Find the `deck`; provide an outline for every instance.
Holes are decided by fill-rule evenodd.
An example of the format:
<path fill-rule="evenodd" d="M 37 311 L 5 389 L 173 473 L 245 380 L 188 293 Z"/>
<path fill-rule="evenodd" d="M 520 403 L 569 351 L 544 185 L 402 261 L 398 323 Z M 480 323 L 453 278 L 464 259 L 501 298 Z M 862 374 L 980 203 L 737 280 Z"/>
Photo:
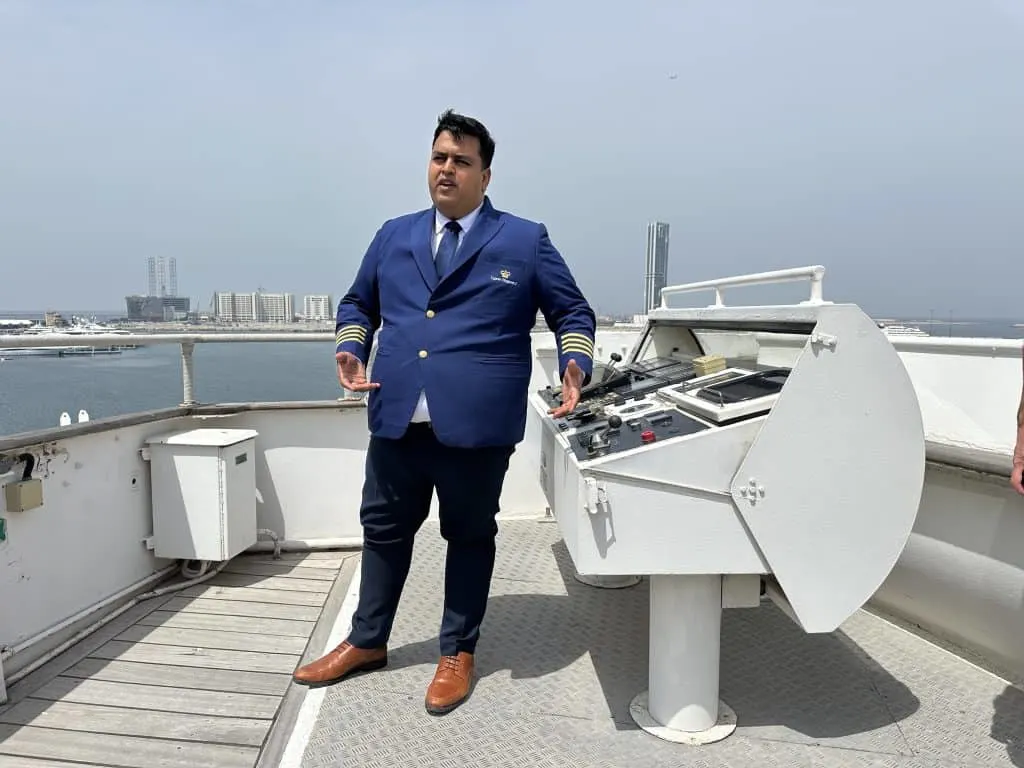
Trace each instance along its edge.
<path fill-rule="evenodd" d="M 242 557 L 208 586 L 122 617 L 65 657 L 25 680 L 32 692 L 0 715 L 0 768 L 100 765 L 127 768 L 183 766 L 313 768 L 360 768 L 529 766 L 533 768 L 678 767 L 770 768 L 774 766 L 929 768 L 1024 767 L 1024 693 L 1007 682 L 867 612 L 859 612 L 834 634 L 807 636 L 768 602 L 758 609 L 727 610 L 723 618 L 722 697 L 738 712 L 738 731 L 724 742 L 698 748 L 667 744 L 637 729 L 628 715 L 629 701 L 647 685 L 647 582 L 626 590 L 598 590 L 577 583 L 554 523 L 503 520 L 489 611 L 478 655 L 478 684 L 469 702 L 443 718 L 429 717 L 423 709 L 423 695 L 436 663 L 444 548 L 435 523 L 424 526 L 394 632 L 390 668 L 317 690 L 288 684 L 288 674 L 302 659 L 314 657 L 342 637 L 354 605 L 357 559 L 325 554 L 290 557 L 284 566 L 265 557 Z"/>
<path fill-rule="evenodd" d="M 343 589 L 357 560 L 353 552 L 285 554 L 276 562 L 269 554 L 238 557 L 208 582 L 142 603 L 13 687 L 10 704 L 0 708 L 0 768 L 47 768 L 53 766 L 108 766 L 120 768 L 254 768 L 271 739 L 271 727 L 296 693 L 289 677 L 310 646 L 312 657 L 318 653 L 340 605 Z"/>

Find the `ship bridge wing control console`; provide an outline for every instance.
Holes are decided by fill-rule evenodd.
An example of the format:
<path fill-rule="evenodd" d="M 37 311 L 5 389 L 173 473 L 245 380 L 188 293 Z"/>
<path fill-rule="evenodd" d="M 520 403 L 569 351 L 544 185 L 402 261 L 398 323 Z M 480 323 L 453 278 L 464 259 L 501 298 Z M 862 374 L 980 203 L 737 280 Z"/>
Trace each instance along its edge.
<path fill-rule="evenodd" d="M 531 417 L 542 439 L 537 473 L 578 574 L 591 578 L 651 577 L 650 688 L 635 699 L 630 712 L 644 729 L 670 740 L 701 744 L 725 737 L 735 726 L 735 713 L 718 700 L 719 627 L 722 607 L 758 607 L 763 589 L 805 632 L 831 632 L 865 603 L 896 563 L 916 518 L 924 476 L 924 435 L 916 392 L 888 337 L 856 305 L 815 302 L 786 306 L 651 310 L 646 328 L 628 358 L 597 367 L 573 414 L 554 421 L 548 411 L 560 403 L 560 389 L 549 387 L 531 395 Z"/>

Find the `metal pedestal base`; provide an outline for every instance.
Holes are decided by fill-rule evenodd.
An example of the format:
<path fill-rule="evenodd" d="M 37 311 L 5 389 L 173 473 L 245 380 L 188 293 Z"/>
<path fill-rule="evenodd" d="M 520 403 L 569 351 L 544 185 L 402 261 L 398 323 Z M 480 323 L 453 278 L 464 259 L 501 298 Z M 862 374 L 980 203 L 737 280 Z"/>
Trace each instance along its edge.
<path fill-rule="evenodd" d="M 575 580 L 581 583 L 592 587 L 608 589 L 618 589 L 636 586 L 642 580 L 640 576 L 630 575 L 583 575 L 574 571 L 574 576 Z"/>
<path fill-rule="evenodd" d="M 649 698 L 648 692 L 644 691 L 636 696 L 630 703 L 630 714 L 635 723 L 644 731 L 665 741 L 693 746 L 699 746 L 723 740 L 735 731 L 737 723 L 736 713 L 723 701 L 718 702 L 719 707 L 717 720 L 712 726 L 704 730 L 691 732 L 679 730 L 662 725 L 651 715 L 648 704 Z"/>
<path fill-rule="evenodd" d="M 699 745 L 720 741 L 734 732 L 737 722 L 735 712 L 718 698 L 722 599 L 722 579 L 720 575 L 651 575 L 650 587 L 649 689 L 632 699 L 630 710 L 633 720 L 645 731 L 664 740 L 682 744 Z"/>

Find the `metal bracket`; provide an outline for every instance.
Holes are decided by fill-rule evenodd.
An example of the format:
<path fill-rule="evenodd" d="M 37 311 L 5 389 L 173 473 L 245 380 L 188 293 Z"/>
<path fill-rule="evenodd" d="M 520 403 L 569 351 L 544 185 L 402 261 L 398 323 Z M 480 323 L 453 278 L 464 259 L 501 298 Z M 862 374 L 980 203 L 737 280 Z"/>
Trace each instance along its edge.
<path fill-rule="evenodd" d="M 833 335 L 821 333 L 813 333 L 810 337 L 810 343 L 813 345 L 823 346 L 830 349 L 835 349 L 837 342 L 837 337 Z"/>
<path fill-rule="evenodd" d="M 606 488 L 604 484 L 599 482 L 593 478 L 587 477 L 585 481 L 586 499 L 584 505 L 584 509 L 591 515 L 595 515 L 599 513 L 600 507 L 606 504 L 608 500 Z"/>
<path fill-rule="evenodd" d="M 757 501 L 765 496 L 766 491 L 765 487 L 754 478 L 750 478 L 747 485 L 740 487 L 737 491 L 740 496 L 748 500 L 751 505 L 756 505 Z"/>

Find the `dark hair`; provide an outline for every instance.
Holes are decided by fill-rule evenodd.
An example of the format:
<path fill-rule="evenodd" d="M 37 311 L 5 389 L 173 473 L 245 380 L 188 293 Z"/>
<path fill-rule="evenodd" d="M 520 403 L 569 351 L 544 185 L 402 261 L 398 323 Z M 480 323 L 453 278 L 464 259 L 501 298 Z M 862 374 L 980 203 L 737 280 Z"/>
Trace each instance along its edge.
<path fill-rule="evenodd" d="M 483 168 L 487 170 L 491 165 L 495 150 L 495 143 L 487 129 L 481 122 L 471 117 L 459 114 L 450 109 L 439 116 L 433 139 L 435 143 L 441 132 L 448 131 L 458 142 L 465 136 L 475 137 L 479 143 Z"/>

